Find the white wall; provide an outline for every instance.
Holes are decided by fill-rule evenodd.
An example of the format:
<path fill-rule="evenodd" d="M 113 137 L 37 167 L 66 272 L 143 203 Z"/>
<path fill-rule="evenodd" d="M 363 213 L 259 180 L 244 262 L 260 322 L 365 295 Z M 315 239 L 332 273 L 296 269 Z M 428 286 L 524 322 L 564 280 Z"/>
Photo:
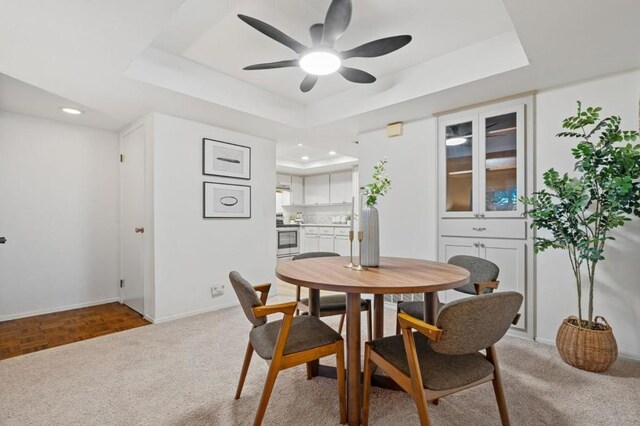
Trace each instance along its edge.
<path fill-rule="evenodd" d="M 392 183 L 390 191 L 378 201 L 380 221 L 380 249 L 383 256 L 411 257 L 437 260 L 437 147 L 436 118 L 405 123 L 403 135 L 399 137 L 387 138 L 385 128 L 359 135 L 359 175 L 360 187 L 370 183 L 374 164 L 388 156 L 387 172 Z"/>
<path fill-rule="evenodd" d="M 117 300 L 119 279 L 118 210 L 118 139 L 115 133 L 0 111 L 0 235 L 8 238 L 7 244 L 0 246 L 0 321 L 70 308 Z"/>
<path fill-rule="evenodd" d="M 573 171 L 574 160 L 570 152 L 571 142 L 554 138 L 561 129 L 562 119 L 575 113 L 576 101 L 581 100 L 584 106 L 601 106 L 605 115 L 621 115 L 623 129 L 639 129 L 638 114 L 640 91 L 640 70 L 561 88 L 541 92 L 537 97 L 537 164 L 538 188 L 542 188 L 542 173 L 552 167 L 562 173 Z M 596 286 L 594 313 L 605 317 L 613 328 L 621 354 L 640 359 L 640 334 L 637 329 L 640 322 L 640 256 L 640 220 L 635 219 L 614 233 L 616 240 L 607 243 L 606 260 L 599 264 L 596 274 Z M 539 339 L 554 342 L 557 329 L 562 319 L 571 314 L 577 315 L 576 292 L 573 275 L 565 251 L 550 251 L 537 256 L 537 334 Z"/>
<path fill-rule="evenodd" d="M 275 281 L 276 249 L 275 220 L 275 142 L 187 120 L 160 114 L 153 114 L 154 183 L 155 291 L 155 322 L 163 321 L 236 304 L 237 299 L 228 281 L 229 271 L 237 270 L 253 283 Z M 202 175 L 202 137 L 226 141 L 251 147 L 252 177 L 250 181 L 222 178 Z M 202 185 L 203 181 L 244 184 L 252 187 L 252 219 L 202 219 Z M 210 287 L 225 284 L 225 295 L 212 299 Z"/>

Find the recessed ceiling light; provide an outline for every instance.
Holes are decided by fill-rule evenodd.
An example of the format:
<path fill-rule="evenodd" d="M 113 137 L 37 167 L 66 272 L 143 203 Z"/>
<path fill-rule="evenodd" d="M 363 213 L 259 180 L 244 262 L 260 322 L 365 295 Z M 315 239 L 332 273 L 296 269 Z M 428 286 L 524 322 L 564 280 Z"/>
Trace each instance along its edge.
<path fill-rule="evenodd" d="M 296 145 L 300 147 L 304 145 L 302 143 L 298 143 L 298 144 Z"/>
<path fill-rule="evenodd" d="M 309 157 L 307 156 L 302 156 L 301 159 L 304 160 L 309 160 Z"/>
<path fill-rule="evenodd" d="M 68 114 L 77 115 L 79 115 L 83 113 L 84 112 L 80 110 L 75 108 L 67 107 L 61 107 L 60 109 L 64 112 Z"/>
<path fill-rule="evenodd" d="M 329 151 L 329 155 L 336 155 L 336 152 L 334 151 Z"/>
<path fill-rule="evenodd" d="M 467 141 L 466 137 L 452 137 L 454 138 L 450 138 L 446 139 L 446 145 L 449 146 L 454 146 L 463 144 Z"/>
<path fill-rule="evenodd" d="M 316 75 L 327 75 L 335 72 L 341 67 L 341 61 L 337 54 L 331 50 L 319 49 L 314 49 L 303 55 L 299 60 L 299 64 L 302 69 L 309 74 Z"/>

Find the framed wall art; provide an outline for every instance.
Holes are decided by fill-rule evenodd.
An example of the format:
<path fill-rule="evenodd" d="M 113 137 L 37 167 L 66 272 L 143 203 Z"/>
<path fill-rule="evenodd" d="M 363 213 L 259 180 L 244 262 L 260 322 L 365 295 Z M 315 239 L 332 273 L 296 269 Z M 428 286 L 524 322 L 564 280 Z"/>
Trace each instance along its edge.
<path fill-rule="evenodd" d="M 211 182 L 203 182 L 203 218 L 251 218 L 251 187 L 247 185 L 241 185 Z"/>
<path fill-rule="evenodd" d="M 203 153 L 203 175 L 226 177 L 249 180 L 251 177 L 251 148 L 244 146 L 216 140 L 203 138 L 203 145 L 202 149 Z"/>

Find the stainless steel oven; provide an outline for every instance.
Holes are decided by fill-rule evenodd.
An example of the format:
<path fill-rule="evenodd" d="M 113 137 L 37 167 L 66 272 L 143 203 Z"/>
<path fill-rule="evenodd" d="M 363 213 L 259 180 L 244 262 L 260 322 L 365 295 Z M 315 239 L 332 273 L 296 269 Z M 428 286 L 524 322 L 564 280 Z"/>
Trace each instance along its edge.
<path fill-rule="evenodd" d="M 299 226 L 285 226 L 287 225 L 277 227 L 277 257 L 290 257 L 300 253 L 300 230 Z"/>

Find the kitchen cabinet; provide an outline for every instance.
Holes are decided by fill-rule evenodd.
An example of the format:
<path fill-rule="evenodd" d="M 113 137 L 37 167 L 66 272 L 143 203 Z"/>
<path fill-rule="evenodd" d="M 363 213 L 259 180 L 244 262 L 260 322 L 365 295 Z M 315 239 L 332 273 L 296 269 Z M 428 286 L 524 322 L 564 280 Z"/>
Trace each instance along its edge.
<path fill-rule="evenodd" d="M 511 332 L 524 337 L 534 338 L 533 317 L 535 296 L 534 257 L 532 246 L 533 233 L 530 229 L 528 220 L 523 216 L 524 206 L 517 201 L 520 196 L 530 194 L 535 184 L 533 145 L 533 131 L 534 101 L 532 95 L 484 106 L 438 117 L 439 193 L 439 261 L 446 261 L 456 255 L 467 255 L 480 257 L 492 261 L 500 268 L 498 291 L 516 291 L 523 295 L 522 316 L 518 324 L 512 327 Z M 441 292 L 440 298 L 444 303 L 468 296 L 452 290 Z"/>
<path fill-rule="evenodd" d="M 291 204 L 298 206 L 304 204 L 303 178 L 299 176 L 291 176 Z"/>
<path fill-rule="evenodd" d="M 352 172 L 350 169 L 349 171 L 330 173 L 330 201 L 332 204 L 343 203 L 351 203 L 353 195 L 352 182 Z"/>
<path fill-rule="evenodd" d="M 334 238 L 336 238 L 332 235 L 320 235 L 318 239 L 318 251 L 325 252 L 334 252 L 335 249 L 334 244 Z"/>
<path fill-rule="evenodd" d="M 440 238 L 439 261 L 446 262 L 452 257 L 458 255 L 466 255 L 479 257 L 490 261 L 496 264 L 500 270 L 499 277 L 500 284 L 497 291 L 515 291 L 526 296 L 526 288 L 527 276 L 526 272 L 527 250 L 527 245 L 525 240 L 459 238 Z M 446 303 L 469 296 L 453 290 L 448 290 L 439 293 L 440 300 Z M 520 322 L 513 328 L 525 330 L 526 314 L 526 304 L 522 305 L 520 312 L 522 316 Z"/>
<path fill-rule="evenodd" d="M 292 176 L 288 175 L 278 174 L 276 176 L 277 179 L 276 184 L 276 188 L 286 189 L 290 189 L 292 184 Z"/>
<path fill-rule="evenodd" d="M 334 251 L 342 256 L 350 256 L 350 242 L 348 236 L 340 235 L 336 235 L 334 242 Z"/>
<path fill-rule="evenodd" d="M 304 240 L 303 252 L 315 252 L 320 251 L 319 246 L 319 235 L 315 234 L 309 234 L 305 233 Z"/>
<path fill-rule="evenodd" d="M 329 174 L 325 174 L 319 175 L 305 177 L 304 182 L 304 204 L 311 205 L 326 204 L 330 204 L 330 178 Z"/>
<path fill-rule="evenodd" d="M 440 209 L 441 217 L 454 218 L 507 218 L 522 217 L 523 205 L 517 199 L 525 193 L 526 164 L 525 145 L 525 103 L 519 103 L 480 109 L 440 117 L 438 123 L 439 129 Z"/>

